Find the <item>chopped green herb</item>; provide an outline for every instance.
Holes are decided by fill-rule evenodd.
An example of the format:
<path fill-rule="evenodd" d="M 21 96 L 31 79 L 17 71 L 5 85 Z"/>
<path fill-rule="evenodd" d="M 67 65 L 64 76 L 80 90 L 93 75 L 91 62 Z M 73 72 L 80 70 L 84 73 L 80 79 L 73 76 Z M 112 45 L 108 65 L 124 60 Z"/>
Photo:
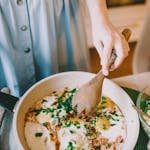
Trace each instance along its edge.
<path fill-rule="evenodd" d="M 45 109 L 41 108 L 39 109 L 35 109 L 31 111 L 36 113 L 35 114 L 36 116 L 40 114 L 41 112 L 49 114 L 48 113 L 54 112 L 54 109 L 52 108 L 47 108 Z"/>
<path fill-rule="evenodd" d="M 74 147 L 72 142 L 69 142 L 67 147 L 66 150 L 74 150 L 76 148 Z"/>
<path fill-rule="evenodd" d="M 106 100 L 106 97 L 102 96 L 101 98 L 102 100 Z"/>
<path fill-rule="evenodd" d="M 103 115 L 108 119 L 106 120 L 110 120 L 112 118 L 111 115 Z"/>
<path fill-rule="evenodd" d="M 115 126 L 117 124 L 110 124 L 110 126 Z"/>
<path fill-rule="evenodd" d="M 150 100 L 143 100 L 142 102 L 141 100 L 140 107 L 141 108 L 143 112 L 147 113 L 148 110 L 150 110 Z"/>
<path fill-rule="evenodd" d="M 97 118 L 98 117 L 102 116 L 102 113 L 97 111 L 96 114 Z"/>
<path fill-rule="evenodd" d="M 115 119 L 114 119 L 111 115 L 111 119 L 115 121 L 117 120 Z"/>
<path fill-rule="evenodd" d="M 54 108 L 45 108 L 47 109 L 43 109 L 42 112 L 47 114 L 50 113 L 54 112 Z"/>
<path fill-rule="evenodd" d="M 47 122 L 46 122 L 42 124 L 44 125 L 42 126 L 46 126 L 47 127 L 49 123 Z"/>
<path fill-rule="evenodd" d="M 58 112 L 60 113 L 62 111 L 61 108 Z"/>
<path fill-rule="evenodd" d="M 97 121 L 96 117 L 94 118 L 93 118 L 89 121 L 92 125 L 96 126 L 96 121 Z"/>
<path fill-rule="evenodd" d="M 51 117 L 54 118 L 54 114 L 52 114 Z"/>
<path fill-rule="evenodd" d="M 111 143 L 108 143 L 107 147 L 109 148 L 113 145 Z"/>
<path fill-rule="evenodd" d="M 69 121 L 65 122 L 65 127 L 70 127 L 71 123 L 72 122 Z"/>
<path fill-rule="evenodd" d="M 100 109 L 105 109 L 106 107 L 105 106 L 101 106 Z"/>
<path fill-rule="evenodd" d="M 40 137 L 44 134 L 42 132 L 38 132 L 36 133 L 35 134 L 36 137 Z"/>
<path fill-rule="evenodd" d="M 73 94 L 77 91 L 77 90 L 75 87 L 74 89 L 69 92 Z"/>
<path fill-rule="evenodd" d="M 116 114 L 114 114 L 117 118 L 119 115 L 115 113 Z"/>
<path fill-rule="evenodd" d="M 80 127 L 79 123 L 78 125 L 75 126 L 79 129 Z"/>
<path fill-rule="evenodd" d="M 78 128 L 80 128 L 80 124 L 77 120 L 75 123 L 74 121 L 74 125 Z"/>
<path fill-rule="evenodd" d="M 86 135 L 87 136 L 91 136 L 93 134 L 91 132 L 87 132 Z"/>
<path fill-rule="evenodd" d="M 105 101 L 102 101 L 101 104 L 102 105 L 108 102 Z"/>
<path fill-rule="evenodd" d="M 113 121 L 119 121 L 121 120 L 114 118 L 112 115 L 111 118 Z"/>
<path fill-rule="evenodd" d="M 68 91 L 71 95 L 65 100 L 64 101 L 62 96 L 61 95 L 58 99 L 58 109 L 62 109 L 61 108 L 65 109 L 67 113 L 68 113 L 73 110 L 72 107 L 72 98 L 73 96 L 76 91 L 76 89 L 72 89 L 74 90 Z"/>
<path fill-rule="evenodd" d="M 95 147 L 95 150 L 101 150 L 101 148 L 102 147 L 99 146 Z"/>
<path fill-rule="evenodd" d="M 70 130 L 70 134 L 71 132 L 72 134 L 76 132 L 72 130 Z"/>

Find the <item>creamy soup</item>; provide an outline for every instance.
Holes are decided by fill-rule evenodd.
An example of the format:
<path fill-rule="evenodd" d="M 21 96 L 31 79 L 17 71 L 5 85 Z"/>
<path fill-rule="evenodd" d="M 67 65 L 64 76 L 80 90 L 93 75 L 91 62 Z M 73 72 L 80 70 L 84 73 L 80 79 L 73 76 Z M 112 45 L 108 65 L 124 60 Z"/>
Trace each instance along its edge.
<path fill-rule="evenodd" d="M 76 93 L 76 89 L 70 89 L 66 88 L 61 91 L 55 91 L 41 100 L 35 103 L 28 111 L 26 115 L 25 122 L 25 135 L 28 146 L 31 150 L 91 150 L 121 150 L 126 137 L 126 124 L 125 119 L 122 113 L 117 105 L 108 97 L 102 96 L 98 105 L 94 112 L 90 115 L 86 116 L 84 112 L 78 117 L 77 117 L 75 108 L 72 108 L 72 96 Z"/>

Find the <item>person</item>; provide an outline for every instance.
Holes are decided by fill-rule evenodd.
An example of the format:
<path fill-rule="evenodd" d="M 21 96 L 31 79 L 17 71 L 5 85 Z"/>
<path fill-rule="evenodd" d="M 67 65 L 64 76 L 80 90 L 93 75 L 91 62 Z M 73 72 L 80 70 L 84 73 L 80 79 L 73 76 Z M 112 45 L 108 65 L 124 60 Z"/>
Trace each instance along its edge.
<path fill-rule="evenodd" d="M 89 65 L 90 67 L 88 48 L 86 38 L 84 22 L 84 15 L 81 10 L 80 2 L 82 1 L 88 9 L 91 22 L 91 27 L 93 42 L 101 58 L 101 64 L 104 75 L 108 75 L 109 71 L 117 68 L 128 54 L 129 48 L 127 43 L 124 38 L 111 23 L 109 19 L 105 0 L 34 0 L 0 0 L 0 89 L 6 86 L 10 88 L 12 94 L 16 96 L 20 96 L 32 85 L 37 81 L 50 75 L 61 71 L 80 70 L 89 71 Z M 117 57 L 114 63 L 110 67 L 108 61 L 111 55 L 113 47 L 116 50 Z"/>

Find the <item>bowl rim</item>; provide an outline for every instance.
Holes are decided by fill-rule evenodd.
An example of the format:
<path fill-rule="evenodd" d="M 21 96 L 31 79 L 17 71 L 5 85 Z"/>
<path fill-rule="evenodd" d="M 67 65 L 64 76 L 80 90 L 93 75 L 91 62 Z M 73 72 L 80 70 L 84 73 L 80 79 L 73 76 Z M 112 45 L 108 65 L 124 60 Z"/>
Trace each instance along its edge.
<path fill-rule="evenodd" d="M 42 83 L 45 82 L 50 79 L 54 78 L 58 76 L 62 76 L 68 74 L 81 74 L 94 75 L 96 74 L 88 72 L 80 71 L 67 71 L 69 72 L 64 72 L 55 74 L 47 77 L 39 81 L 32 86 L 30 86 L 32 87 L 28 89 L 23 96 L 22 96 L 17 104 L 14 115 L 13 119 L 13 123 L 12 127 L 13 131 L 17 131 L 15 133 L 15 137 L 17 141 L 17 144 L 21 150 L 25 149 L 24 148 L 20 140 L 17 129 L 17 118 L 18 114 L 17 116 L 20 107 L 23 102 L 23 101 L 30 91 L 31 91 L 36 87 Z M 136 126 L 137 124 L 137 129 L 138 131 L 136 133 L 136 137 L 135 135 L 136 138 L 133 144 L 134 147 L 133 148 L 135 147 L 139 134 L 140 125 L 139 124 L 139 118 L 137 122 Z M 106 78 L 106 80 L 108 80 L 112 83 L 118 87 L 123 90 L 124 94 L 125 92 L 128 97 L 129 97 L 130 103 L 134 104 L 133 102 L 126 92 L 120 87 L 112 81 Z"/>

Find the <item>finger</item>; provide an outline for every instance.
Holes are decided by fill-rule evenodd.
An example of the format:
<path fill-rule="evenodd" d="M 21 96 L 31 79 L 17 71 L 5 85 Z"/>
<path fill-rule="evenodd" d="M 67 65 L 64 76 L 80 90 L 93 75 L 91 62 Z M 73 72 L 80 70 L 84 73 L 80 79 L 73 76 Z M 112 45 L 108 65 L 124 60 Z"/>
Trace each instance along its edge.
<path fill-rule="evenodd" d="M 113 41 L 112 41 L 108 43 L 103 44 L 105 45 L 104 46 L 103 54 L 101 62 L 102 62 L 102 71 L 105 76 L 107 76 L 109 73 L 109 68 L 110 64 L 109 63 L 109 59 L 110 59 L 113 47 Z"/>
<path fill-rule="evenodd" d="M 102 42 L 97 42 L 94 44 L 101 59 L 102 57 L 102 56 L 103 52 L 102 54 L 103 50 L 104 46 L 103 46 Z"/>
<path fill-rule="evenodd" d="M 124 59 L 125 58 L 122 52 L 119 52 L 117 55 L 116 59 L 114 63 L 111 68 L 113 70 L 114 70 L 120 66 Z M 117 49 L 118 51 L 122 51 L 123 50 L 122 47 L 118 47 Z"/>
<path fill-rule="evenodd" d="M 114 63 L 111 67 L 111 70 L 113 70 L 119 67 L 127 56 L 128 55 L 129 47 L 127 42 L 123 39 L 122 41 L 117 41 L 115 45 L 115 49 L 117 54 L 117 57 Z"/>
<path fill-rule="evenodd" d="M 113 63 L 110 67 L 109 71 L 114 71 L 115 69 L 114 65 Z"/>

